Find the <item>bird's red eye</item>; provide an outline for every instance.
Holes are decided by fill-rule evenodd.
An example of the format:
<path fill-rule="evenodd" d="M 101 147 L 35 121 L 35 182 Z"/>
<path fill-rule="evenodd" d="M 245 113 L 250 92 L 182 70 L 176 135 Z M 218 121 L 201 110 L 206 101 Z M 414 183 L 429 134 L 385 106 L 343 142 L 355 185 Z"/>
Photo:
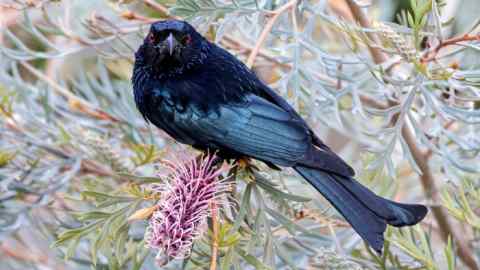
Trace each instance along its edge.
<path fill-rule="evenodd" d="M 187 35 L 184 36 L 182 40 L 183 45 L 188 45 L 190 44 L 192 40 L 191 36 L 187 34 Z"/>
<path fill-rule="evenodd" d="M 155 35 L 152 33 L 151 32 L 148 36 L 148 38 L 149 42 L 154 43 L 156 39 Z"/>

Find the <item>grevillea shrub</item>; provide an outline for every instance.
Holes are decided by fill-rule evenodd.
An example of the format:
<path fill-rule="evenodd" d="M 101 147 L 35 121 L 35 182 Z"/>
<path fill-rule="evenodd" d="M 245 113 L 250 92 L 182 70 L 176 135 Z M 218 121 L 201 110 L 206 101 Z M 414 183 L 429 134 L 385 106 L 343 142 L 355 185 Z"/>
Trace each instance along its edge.
<path fill-rule="evenodd" d="M 392 269 L 426 269 L 431 270 L 478 269 L 480 222 L 480 73 L 479 0 L 411 0 L 407 1 L 315 0 L 17 0 L 0 0 L 0 270 L 39 269 L 158 269 L 158 259 L 168 262 L 162 269 Z M 160 162 L 185 150 L 164 133 L 146 123 L 135 107 L 131 82 L 134 52 L 143 41 L 151 21 L 173 17 L 185 18 L 210 40 L 225 48 L 254 70 L 274 91 L 289 101 L 320 138 L 355 168 L 358 180 L 382 196 L 405 202 L 422 203 L 432 207 L 425 220 L 415 228 L 387 229 L 385 247 L 381 256 L 367 248 L 359 237 L 318 192 L 288 170 L 277 171 L 260 162 L 231 167 L 229 174 L 228 204 L 217 198 L 226 185 L 213 179 L 219 168 L 204 166 L 211 159 L 193 161 L 188 158 L 157 169 Z M 218 213 L 209 217 L 209 200 L 218 204 Z M 209 175 L 205 181 L 195 173 Z M 202 154 L 190 148 L 190 155 Z"/>

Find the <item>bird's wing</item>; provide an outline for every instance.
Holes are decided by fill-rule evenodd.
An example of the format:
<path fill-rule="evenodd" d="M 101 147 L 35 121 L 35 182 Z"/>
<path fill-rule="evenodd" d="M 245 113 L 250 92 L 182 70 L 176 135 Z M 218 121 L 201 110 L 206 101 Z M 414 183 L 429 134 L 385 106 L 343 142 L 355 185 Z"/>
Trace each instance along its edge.
<path fill-rule="evenodd" d="M 343 168 L 342 171 L 344 176 L 354 176 L 355 173 L 352 167 L 351 167 L 345 162 L 325 144 L 323 142 L 314 132 L 313 130 L 308 127 L 307 123 L 303 119 L 287 101 L 266 85 L 262 82 L 258 81 L 256 85 L 256 94 L 266 99 L 279 107 L 291 115 L 291 117 L 300 121 L 308 128 L 308 133 L 311 138 L 312 144 L 315 145 L 317 151 L 313 152 L 308 158 L 306 164 L 312 166 L 312 164 L 316 164 L 324 162 L 331 164 L 335 163 L 337 168 Z M 334 173 L 339 171 L 334 169 Z"/>
<path fill-rule="evenodd" d="M 282 166 L 292 166 L 304 159 L 311 145 L 311 143 L 307 128 L 300 122 L 293 118 L 282 109 L 260 97 L 251 95 L 246 97 L 246 102 L 239 104 L 230 104 L 220 105 L 216 113 L 204 116 L 200 115 L 196 115 L 198 119 L 193 118 L 190 128 L 194 130 L 197 137 L 200 136 L 207 140 L 209 144 L 217 145 L 220 148 L 227 148 L 239 153 Z"/>
<path fill-rule="evenodd" d="M 299 117 L 294 117 L 287 111 L 261 97 L 254 95 L 247 95 L 244 103 L 222 104 L 216 109 L 208 113 L 198 113 L 193 109 L 188 109 L 182 113 L 177 113 L 174 120 L 176 129 L 184 133 L 189 133 L 196 141 L 213 148 L 228 149 L 238 153 L 281 166 L 294 166 L 300 164 L 343 175 L 351 175 L 351 168 L 335 155 L 325 151 L 320 150 L 313 146 L 308 126 Z"/>
<path fill-rule="evenodd" d="M 295 110 L 284 98 L 279 95 L 273 90 L 262 82 L 258 80 L 256 90 L 257 90 L 257 94 L 265 98 L 289 113 L 294 117 L 301 119 L 304 121 L 301 117 Z M 313 144 L 317 146 L 326 151 L 331 151 L 331 149 L 320 140 L 313 131 L 314 130 L 309 129 Z"/>

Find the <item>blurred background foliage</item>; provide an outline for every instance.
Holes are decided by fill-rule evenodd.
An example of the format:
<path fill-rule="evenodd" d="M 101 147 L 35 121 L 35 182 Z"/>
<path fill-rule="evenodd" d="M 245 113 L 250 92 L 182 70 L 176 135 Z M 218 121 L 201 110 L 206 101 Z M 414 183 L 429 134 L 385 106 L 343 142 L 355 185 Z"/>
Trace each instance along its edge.
<path fill-rule="evenodd" d="M 350 0 L 165 0 L 82 1 L 70 0 L 0 0 L 0 269 L 155 269 L 154 254 L 144 247 L 143 237 L 147 222 L 127 220 L 136 210 L 152 206 L 156 200 L 147 187 L 150 183 L 162 181 L 159 161 L 185 149 L 143 120 L 134 105 L 130 80 L 134 52 L 141 42 L 152 21 L 174 17 L 187 19 L 212 41 L 227 49 L 254 69 L 258 75 L 292 103 L 327 143 L 356 168 L 360 180 L 381 195 L 407 202 L 426 203 L 432 211 L 422 223 L 412 228 L 387 230 L 384 254 L 377 255 L 366 247 L 354 232 L 317 192 L 288 170 L 278 174 L 261 164 L 233 171 L 235 185 L 231 206 L 222 211 L 219 231 L 210 232 L 196 240 L 191 257 L 168 263 L 163 269 L 419 269 L 478 269 L 480 218 L 480 140 L 478 134 L 480 119 L 479 6 L 477 0 L 354 1 Z M 211 246 L 214 239 L 219 246 L 217 258 L 211 259 Z"/>

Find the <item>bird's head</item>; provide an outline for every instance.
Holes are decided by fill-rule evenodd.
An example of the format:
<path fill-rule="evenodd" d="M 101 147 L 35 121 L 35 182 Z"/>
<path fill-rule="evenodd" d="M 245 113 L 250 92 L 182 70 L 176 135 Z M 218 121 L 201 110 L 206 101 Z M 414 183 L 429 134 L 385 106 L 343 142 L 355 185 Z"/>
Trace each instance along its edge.
<path fill-rule="evenodd" d="M 205 38 L 198 33 L 191 25 L 184 21 L 176 20 L 166 20 L 153 23 L 148 34 L 136 54 L 136 65 L 149 68 L 156 76 L 167 76 L 179 74 L 197 65 L 202 63 L 206 55 L 208 44 Z"/>

